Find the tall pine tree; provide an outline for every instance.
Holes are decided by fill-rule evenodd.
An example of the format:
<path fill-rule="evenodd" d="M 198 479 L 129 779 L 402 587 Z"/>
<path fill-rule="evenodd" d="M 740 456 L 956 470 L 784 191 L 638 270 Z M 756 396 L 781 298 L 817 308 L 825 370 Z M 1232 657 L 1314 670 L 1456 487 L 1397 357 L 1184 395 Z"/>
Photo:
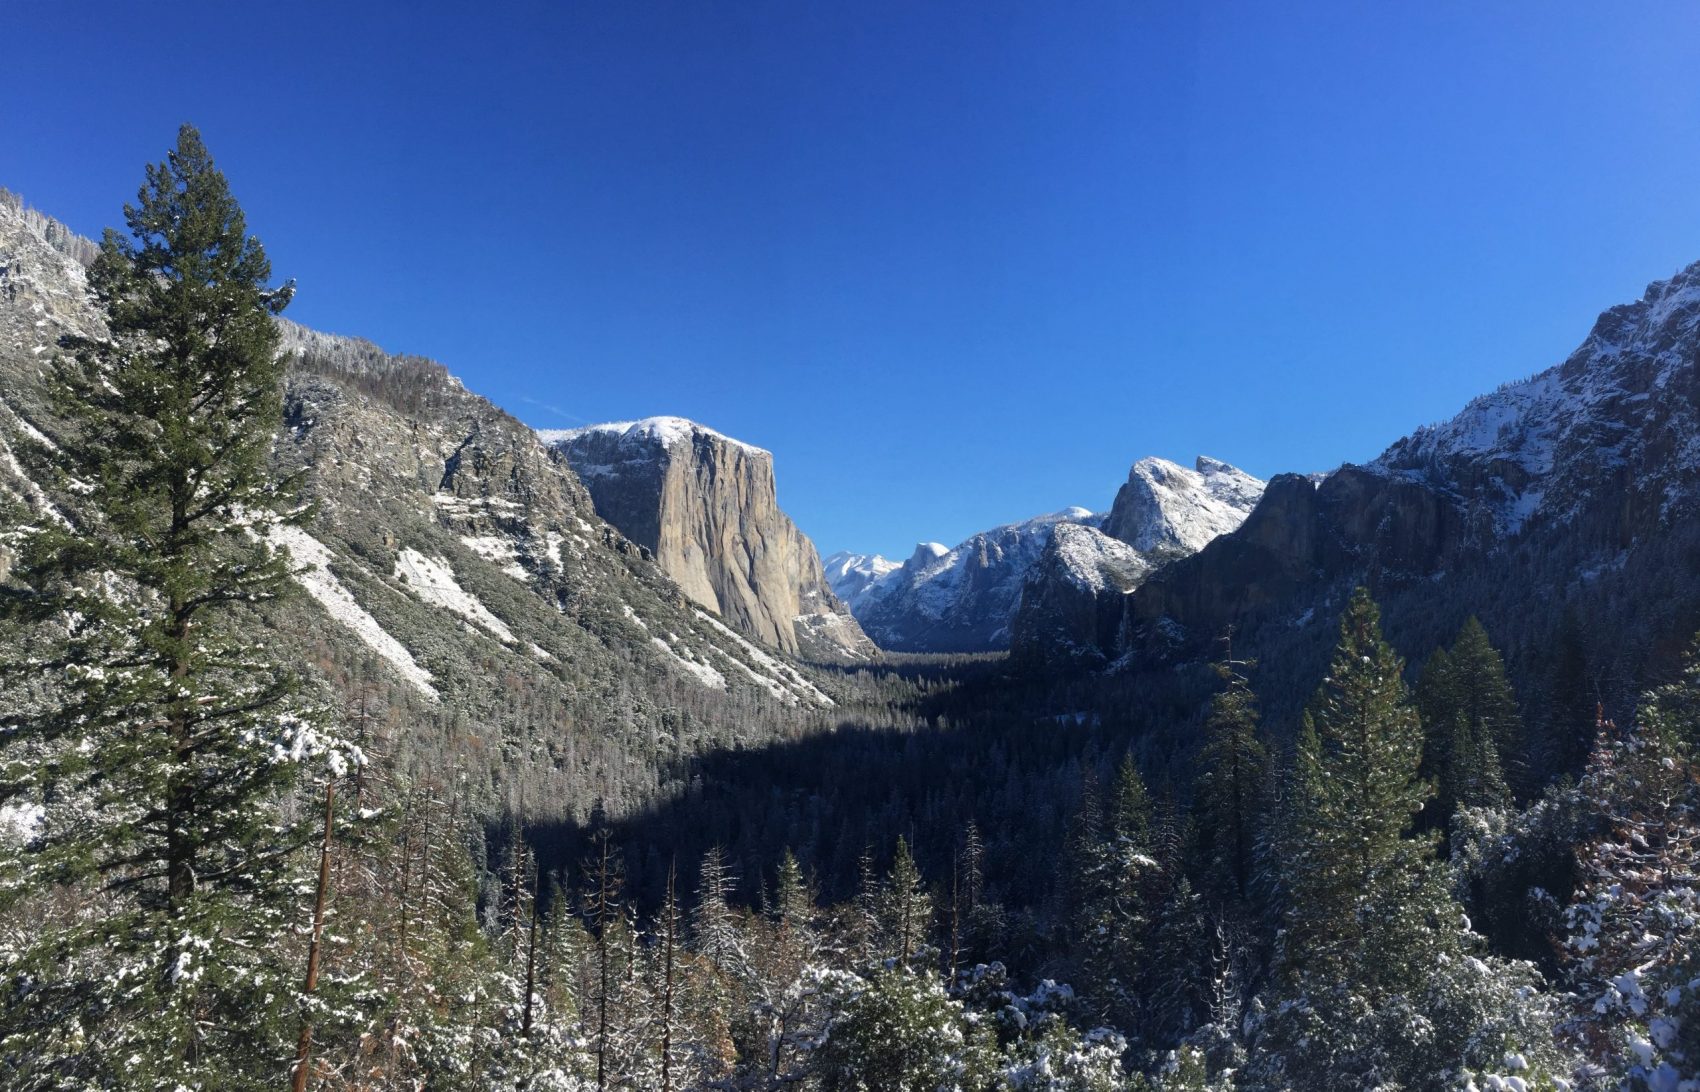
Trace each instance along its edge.
<path fill-rule="evenodd" d="M 1432 859 L 1433 838 L 1405 836 L 1432 791 L 1417 775 L 1423 747 L 1422 732 L 1402 679 L 1403 663 L 1381 637 L 1378 607 L 1361 587 L 1353 596 L 1341 620 L 1341 632 L 1328 675 L 1305 714 L 1298 749 L 1295 793 L 1296 829 L 1288 866 L 1285 959 L 1288 969 L 1327 982 L 1352 982 L 1374 995 L 1419 981 L 1438 952 L 1431 943 L 1437 868 Z"/>
<path fill-rule="evenodd" d="M 1259 717 L 1257 699 L 1243 670 L 1251 665 L 1228 657 L 1216 667 L 1227 686 L 1212 701 L 1195 789 L 1195 811 L 1202 885 L 1217 902 L 1242 903 L 1249 898 L 1256 856 L 1261 804 L 1268 772 L 1268 754 L 1258 737 Z"/>
<path fill-rule="evenodd" d="M 107 324 L 105 336 L 66 341 L 73 354 L 56 362 L 53 389 L 64 426 L 50 459 L 64 487 L 82 496 L 67 524 L 43 523 L 25 536 L 5 604 L 27 631 L 15 668 L 59 678 L 44 707 L 4 710 L 4 797 L 43 809 L 31 841 L 4 859 L 0 899 L 10 911 L 24 893 L 46 889 L 88 896 L 82 912 L 48 917 L 14 970 L 26 989 L 8 991 L 3 1008 L 9 1065 L 55 1087 L 106 1085 L 237 1088 L 281 1082 L 301 953 L 279 941 L 296 920 L 288 874 L 307 830 L 286 824 L 279 803 L 306 759 L 335 747 L 298 695 L 297 679 L 268 648 L 255 609 L 290 589 L 288 557 L 269 546 L 268 530 L 290 517 L 295 491 L 270 471 L 271 444 L 283 412 L 276 315 L 290 299 L 291 288 L 269 289 L 270 265 L 197 132 L 185 125 L 165 162 L 148 167 L 137 202 L 124 208 L 130 238 L 109 229 L 87 282 Z"/>

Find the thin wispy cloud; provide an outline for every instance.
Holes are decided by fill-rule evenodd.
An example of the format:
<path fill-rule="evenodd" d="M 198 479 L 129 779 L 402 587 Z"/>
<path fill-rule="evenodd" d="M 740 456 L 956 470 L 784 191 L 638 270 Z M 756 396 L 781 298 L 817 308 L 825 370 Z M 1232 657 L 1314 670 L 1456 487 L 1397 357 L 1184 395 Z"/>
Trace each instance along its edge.
<path fill-rule="evenodd" d="M 525 404 L 545 411 L 560 419 L 570 423 L 586 425 L 594 423 L 580 416 L 571 413 L 556 405 L 520 395 L 519 401 Z"/>

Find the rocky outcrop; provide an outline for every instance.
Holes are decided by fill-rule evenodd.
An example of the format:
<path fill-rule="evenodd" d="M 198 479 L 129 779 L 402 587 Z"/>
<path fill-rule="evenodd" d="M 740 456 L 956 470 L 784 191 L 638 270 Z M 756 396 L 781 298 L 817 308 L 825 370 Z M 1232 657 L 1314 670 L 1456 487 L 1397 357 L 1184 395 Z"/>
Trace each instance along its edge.
<path fill-rule="evenodd" d="M 1135 462 L 1102 527 L 1106 534 L 1128 544 L 1153 562 L 1192 555 L 1218 536 L 1235 530 L 1245 519 L 1263 492 L 1264 482 L 1224 462 L 1199 455 L 1192 470 L 1153 456 Z"/>
<path fill-rule="evenodd" d="M 1178 640 L 1202 655 L 1222 633 L 1254 627 L 1265 613 L 1329 598 L 1338 584 L 1362 581 L 1372 570 L 1378 579 L 1418 580 L 1435 574 L 1456 560 L 1466 541 L 1464 523 L 1454 503 L 1427 485 L 1359 467 L 1344 467 L 1320 481 L 1296 474 L 1278 475 L 1269 482 L 1260 502 L 1240 528 L 1157 573 L 1126 600 L 1122 639 L 1145 644 L 1145 650 L 1172 653 Z M 1112 643 L 1101 650 L 1109 659 L 1129 651 Z"/>
<path fill-rule="evenodd" d="M 1029 574 L 1012 627 L 1012 649 L 1031 655 L 1041 651 L 1045 659 L 1065 660 L 1089 667 L 1104 663 L 1104 649 L 1114 648 L 1123 618 L 1123 601 L 1161 562 L 1088 525 L 1057 524 L 1049 544 Z"/>
<path fill-rule="evenodd" d="M 777 505 L 772 454 L 681 418 L 661 417 L 539 434 L 568 460 L 588 489 L 599 515 L 649 552 L 689 598 L 759 640 L 794 655 L 862 658 L 876 651 L 849 612 L 832 592 L 813 544 Z"/>
<path fill-rule="evenodd" d="M 1026 581 L 1012 630 L 1012 652 L 1021 660 L 1086 665 L 1102 664 L 1114 656 L 1122 640 L 1126 599 L 1133 590 L 1168 563 L 1192 556 L 1211 542 L 1239 527 L 1265 490 L 1264 482 L 1220 460 L 1199 456 L 1192 469 L 1152 456 L 1136 461 L 1102 524 L 1102 534 L 1069 534 Z"/>

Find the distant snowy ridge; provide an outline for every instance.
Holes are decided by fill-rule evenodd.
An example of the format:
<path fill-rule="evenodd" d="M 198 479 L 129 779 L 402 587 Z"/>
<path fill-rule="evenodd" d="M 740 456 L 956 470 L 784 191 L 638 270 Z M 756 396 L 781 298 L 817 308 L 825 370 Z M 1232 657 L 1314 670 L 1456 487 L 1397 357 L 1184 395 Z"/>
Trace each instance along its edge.
<path fill-rule="evenodd" d="M 1561 364 L 1472 400 L 1451 420 L 1421 428 L 1393 445 L 1365 469 L 1405 476 L 1467 500 L 1470 512 L 1500 536 L 1514 536 L 1536 515 L 1555 521 L 1569 520 L 1605 473 L 1628 473 L 1646 485 L 1656 476 L 1670 481 L 1673 496 L 1677 478 L 1700 469 L 1700 418 L 1671 391 L 1681 371 L 1694 366 L 1693 346 L 1700 337 L 1700 263 L 1694 263 L 1669 280 L 1651 283 L 1638 301 L 1603 312 L 1582 344 Z M 1656 432 L 1657 457 L 1648 459 L 1648 431 Z"/>
<path fill-rule="evenodd" d="M 832 591 L 855 614 L 868 597 L 878 595 L 883 587 L 888 586 L 893 575 L 903 569 L 903 563 L 891 560 L 877 554 L 863 554 L 841 551 L 830 556 L 823 561 L 823 568 Z"/>
<path fill-rule="evenodd" d="M 1156 457 L 1135 462 L 1109 513 L 1099 515 L 1084 507 L 1072 507 L 978 533 L 953 548 L 926 541 L 900 566 L 878 555 L 838 554 L 828 561 L 828 579 L 877 644 L 898 651 L 961 652 L 1001 649 L 1011 645 L 1014 622 L 1033 573 L 1107 593 L 1122 594 L 1164 562 L 1195 553 L 1213 539 L 1238 528 L 1262 496 L 1265 482 L 1220 460 L 1200 456 L 1192 469 Z M 1060 528 L 1070 528 L 1062 550 L 1041 567 Z M 1083 612 L 1071 601 L 1066 608 L 1076 616 Z M 1066 597 L 1039 597 L 1062 604 Z"/>
<path fill-rule="evenodd" d="M 1058 524 L 1096 524 L 1101 518 L 1085 507 L 1072 507 L 977 533 L 951 549 L 934 542 L 919 543 L 910 558 L 898 566 L 884 558 L 856 560 L 859 555 L 838 555 L 838 584 L 857 601 L 846 600 L 868 634 L 884 648 L 906 651 L 985 651 L 1008 646 L 1011 624 L 1028 571 L 1038 562 Z M 862 574 L 885 570 L 868 579 Z"/>

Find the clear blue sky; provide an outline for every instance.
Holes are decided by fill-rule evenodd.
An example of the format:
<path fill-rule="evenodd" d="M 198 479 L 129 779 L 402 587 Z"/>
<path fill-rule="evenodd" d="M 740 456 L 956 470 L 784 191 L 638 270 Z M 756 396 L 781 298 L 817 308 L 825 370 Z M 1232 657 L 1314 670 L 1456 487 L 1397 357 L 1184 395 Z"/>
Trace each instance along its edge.
<path fill-rule="evenodd" d="M 917 539 L 957 540 L 983 527 L 1074 504 L 1105 508 L 1134 458 L 1210 453 L 1263 475 L 1367 459 L 1417 424 L 1446 417 L 1473 395 L 1562 359 L 1600 311 L 1700 256 L 1700 15 L 1693 3 L 1307 4 L 797 2 L 287 3 L 0 0 L 5 107 L 0 110 L 0 182 L 88 234 L 111 222 L 184 119 L 199 125 L 282 274 L 300 281 L 294 319 L 443 360 L 472 387 L 539 427 L 666 413 L 693 417 L 776 452 L 781 502 L 820 546 L 906 554 Z"/>

